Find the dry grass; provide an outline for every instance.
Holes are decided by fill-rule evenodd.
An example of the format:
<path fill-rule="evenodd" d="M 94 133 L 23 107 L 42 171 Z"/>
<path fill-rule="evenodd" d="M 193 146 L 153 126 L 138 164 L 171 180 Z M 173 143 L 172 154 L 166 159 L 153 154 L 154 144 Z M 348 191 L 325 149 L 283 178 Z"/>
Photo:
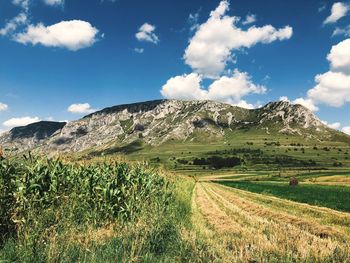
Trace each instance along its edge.
<path fill-rule="evenodd" d="M 284 212 L 276 211 L 270 208 L 245 199 L 241 195 L 228 190 L 224 187 L 215 185 L 210 183 L 199 183 L 196 188 L 195 195 L 194 213 L 198 219 L 202 217 L 199 223 L 202 229 L 206 227 L 203 220 L 209 225 L 212 230 L 207 232 L 209 238 L 213 244 L 213 247 L 221 257 L 220 261 L 228 262 L 233 261 L 247 262 L 251 261 L 264 262 L 277 261 L 281 262 L 296 261 L 313 262 L 336 261 L 348 262 L 350 249 L 348 243 L 349 237 L 331 226 L 323 225 L 314 220 L 302 219 Z"/>
<path fill-rule="evenodd" d="M 350 213 L 342 212 L 334 210 L 329 208 L 309 205 L 309 204 L 300 203 L 279 198 L 271 196 L 254 193 L 238 189 L 236 189 L 220 185 L 215 185 L 215 187 L 222 189 L 242 198 L 247 201 L 251 201 L 252 202 L 263 206 L 271 210 L 275 211 L 279 213 L 287 213 L 294 216 L 310 221 L 316 222 L 327 226 L 331 226 L 341 232 L 345 234 L 349 234 L 350 220 Z"/>

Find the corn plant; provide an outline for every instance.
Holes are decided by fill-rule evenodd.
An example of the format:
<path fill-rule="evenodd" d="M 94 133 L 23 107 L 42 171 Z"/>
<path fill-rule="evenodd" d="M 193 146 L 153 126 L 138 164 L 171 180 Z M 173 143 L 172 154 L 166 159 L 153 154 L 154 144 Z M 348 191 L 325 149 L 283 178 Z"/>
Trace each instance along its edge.
<path fill-rule="evenodd" d="M 10 161 L 1 157 L 0 162 L 0 226 L 1 240 L 5 241 L 8 236 L 28 235 L 35 229 L 39 228 L 38 233 L 46 229 L 56 228 L 63 219 L 73 224 L 88 224 L 94 226 L 98 226 L 116 221 L 122 223 L 129 222 L 137 218 L 141 211 L 152 206 L 160 211 L 167 208 L 167 205 L 172 197 L 172 189 L 166 179 L 151 171 L 146 170 L 140 166 L 133 167 L 125 163 L 109 163 L 82 165 L 66 164 L 59 160 L 45 160 L 33 157 L 29 155 L 22 159 Z"/>

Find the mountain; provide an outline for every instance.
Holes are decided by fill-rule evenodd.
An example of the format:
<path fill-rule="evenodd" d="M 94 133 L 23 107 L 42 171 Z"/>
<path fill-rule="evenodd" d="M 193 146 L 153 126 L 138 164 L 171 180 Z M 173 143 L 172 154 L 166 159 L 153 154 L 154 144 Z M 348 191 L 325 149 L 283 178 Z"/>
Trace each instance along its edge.
<path fill-rule="evenodd" d="M 157 146 L 172 140 L 184 142 L 189 141 L 219 141 L 224 138 L 232 136 L 237 132 L 266 134 L 266 136 L 277 134 L 284 134 L 301 137 L 305 139 L 328 140 L 340 140 L 350 142 L 350 137 L 340 132 L 331 129 L 325 125 L 310 111 L 301 105 L 296 105 L 283 101 L 269 103 L 261 108 L 250 110 L 219 102 L 209 101 L 157 100 L 153 101 L 115 106 L 88 115 L 79 120 L 66 123 L 43 122 L 29 125 L 25 127 L 15 128 L 8 133 L 0 137 L 0 143 L 6 146 L 13 145 L 22 149 L 37 148 L 46 152 L 78 152 L 91 149 L 107 148 L 111 145 L 128 145 L 138 141 L 151 146 Z"/>
<path fill-rule="evenodd" d="M 22 127 L 16 127 L 12 129 L 8 132 L 3 133 L 0 137 L 0 146 L 3 146 L 5 148 L 9 148 L 23 150 L 28 150 L 36 147 L 40 145 L 44 141 L 54 134 L 62 129 L 66 124 L 65 122 L 58 122 L 43 121 L 35 123 Z"/>

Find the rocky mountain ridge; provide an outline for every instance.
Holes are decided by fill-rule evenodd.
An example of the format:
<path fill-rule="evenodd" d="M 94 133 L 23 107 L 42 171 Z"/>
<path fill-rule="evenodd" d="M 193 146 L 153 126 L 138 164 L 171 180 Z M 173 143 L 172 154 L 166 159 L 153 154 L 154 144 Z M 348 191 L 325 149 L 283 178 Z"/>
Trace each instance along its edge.
<path fill-rule="evenodd" d="M 209 140 L 220 140 L 231 133 L 239 131 L 245 132 L 254 131 L 269 134 L 281 133 L 310 138 L 319 138 L 330 137 L 335 133 L 341 133 L 327 127 L 308 109 L 300 105 L 296 105 L 283 101 L 269 103 L 258 109 L 250 110 L 219 102 L 209 101 L 154 100 L 146 102 L 120 105 L 104 109 L 88 115 L 78 120 L 66 123 L 44 122 L 29 125 L 25 127 L 16 128 L 0 136 L 0 145 L 6 148 L 13 147 L 23 150 L 36 149 L 47 152 L 78 152 L 93 148 L 106 147 L 110 144 L 125 145 L 140 140 L 149 145 L 156 146 L 165 143 L 170 140 L 186 141 Z"/>

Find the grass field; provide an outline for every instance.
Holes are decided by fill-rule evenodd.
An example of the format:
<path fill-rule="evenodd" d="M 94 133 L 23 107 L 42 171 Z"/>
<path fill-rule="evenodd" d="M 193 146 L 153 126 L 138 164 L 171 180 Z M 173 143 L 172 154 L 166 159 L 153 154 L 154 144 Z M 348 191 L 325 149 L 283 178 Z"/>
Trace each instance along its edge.
<path fill-rule="evenodd" d="M 131 143 L 123 146 L 115 145 L 108 145 L 106 150 L 88 151 L 77 155 L 77 158 L 84 159 L 102 155 L 111 156 L 123 156 L 131 161 L 148 162 L 155 166 L 163 166 L 168 170 L 188 175 L 199 174 L 206 174 L 211 170 L 209 166 L 195 165 L 191 164 L 195 158 L 206 158 L 212 156 L 220 156 L 225 157 L 236 156 L 245 160 L 243 164 L 228 170 L 249 170 L 262 171 L 293 170 L 297 169 L 301 170 L 326 169 L 343 169 L 350 166 L 350 142 L 322 141 L 311 139 L 306 139 L 299 136 L 276 134 L 267 134 L 261 131 L 237 132 L 233 131 L 219 141 L 208 141 L 204 138 L 196 138 L 196 140 L 176 141 L 172 140 L 154 147 L 146 144 L 141 141 Z"/>
<path fill-rule="evenodd" d="M 290 187 L 287 183 L 281 182 L 259 182 L 239 181 L 233 182 L 223 181 L 219 181 L 219 183 L 227 186 L 261 194 L 274 196 L 303 203 L 307 203 L 313 205 L 321 206 L 347 212 L 350 212 L 350 195 L 350 187 L 335 185 L 334 186 L 310 184 L 301 184 L 295 187 Z"/>
<path fill-rule="evenodd" d="M 0 201 L 1 223 L 0 262 L 323 262 L 350 262 L 350 162 L 348 158 L 350 147 L 347 143 L 305 140 L 298 137 L 255 135 L 241 133 L 221 142 L 169 142 L 153 148 L 137 141 L 130 145 L 114 147 L 110 145 L 108 150 L 92 151 L 62 157 L 64 161 L 35 159 L 1 159 L 0 164 Z M 224 161 L 233 157 L 241 159 L 240 165 L 216 169 L 208 160 L 219 155 Z M 290 177 L 296 177 L 300 184 L 294 188 L 289 186 Z"/>
<path fill-rule="evenodd" d="M 71 164 L 53 160 L 30 159 L 12 160 L 0 159 L 0 262 L 163 262 L 183 261 L 190 258 L 196 260 L 201 257 L 196 253 L 196 244 L 187 233 L 190 229 L 191 194 L 194 184 L 192 180 L 175 178 L 159 174 L 142 166 L 132 166 L 122 163 L 111 162 L 107 163 Z"/>
<path fill-rule="evenodd" d="M 350 214 L 303 204 L 282 199 L 235 189 L 211 183 L 200 182 L 196 186 L 193 199 L 194 223 L 201 235 L 207 239 L 214 254 L 220 262 L 349 262 Z"/>

